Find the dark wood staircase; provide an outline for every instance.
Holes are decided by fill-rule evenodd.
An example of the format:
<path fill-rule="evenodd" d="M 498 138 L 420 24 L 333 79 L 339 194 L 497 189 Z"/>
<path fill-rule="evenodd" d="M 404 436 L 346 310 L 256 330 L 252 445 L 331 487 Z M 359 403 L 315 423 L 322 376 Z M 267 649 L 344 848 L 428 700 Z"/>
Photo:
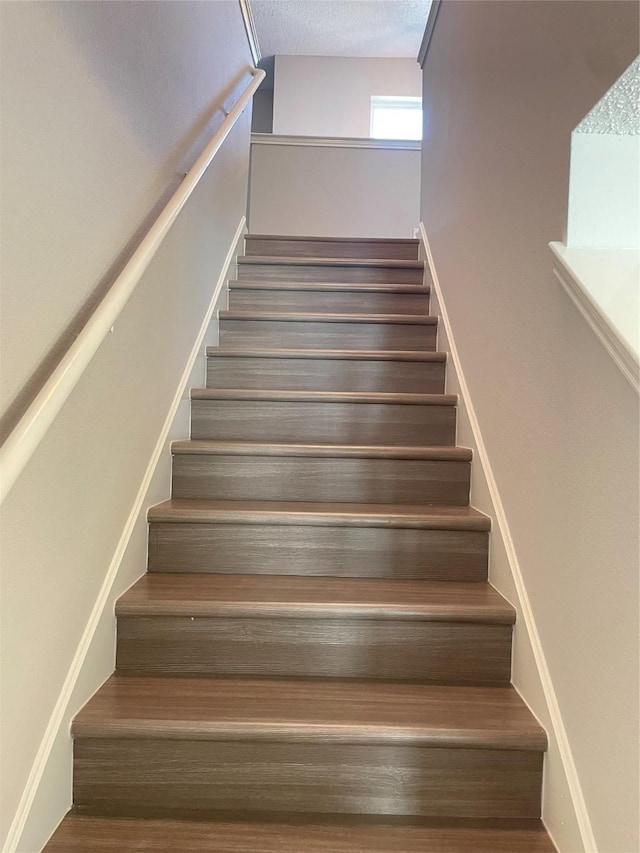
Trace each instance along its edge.
<path fill-rule="evenodd" d="M 74 720 L 74 806 L 49 843 L 46 851 L 218 851 L 222 853 L 546 853 L 555 850 L 539 820 L 545 733 L 510 684 L 513 609 L 487 582 L 490 519 L 469 506 L 471 451 L 456 446 L 456 396 L 444 394 L 446 357 L 436 349 L 437 318 L 429 316 L 429 290 L 415 240 L 352 240 L 250 236 L 229 291 L 229 309 L 220 313 L 220 347 L 208 349 L 207 388 L 193 390 L 191 440 L 174 442 L 172 499 L 149 510 L 149 572 L 117 602 L 117 670 Z"/>

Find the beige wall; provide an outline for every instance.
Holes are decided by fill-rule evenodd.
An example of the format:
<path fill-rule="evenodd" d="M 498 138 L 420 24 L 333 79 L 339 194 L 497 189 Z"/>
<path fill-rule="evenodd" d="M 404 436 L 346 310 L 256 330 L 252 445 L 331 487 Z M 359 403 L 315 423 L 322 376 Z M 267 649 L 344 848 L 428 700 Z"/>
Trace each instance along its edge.
<path fill-rule="evenodd" d="M 419 67 L 414 59 L 298 56 L 276 56 L 275 61 L 273 116 L 273 132 L 277 134 L 312 136 L 358 137 L 368 138 L 370 134 L 370 100 L 372 95 L 407 96 L 421 97 L 421 77 Z"/>
<path fill-rule="evenodd" d="M 465 375 L 513 543 L 514 553 L 534 619 L 531 635 L 516 643 L 514 680 L 548 727 L 555 719 L 545 709 L 527 645 L 536 631 L 548 669 L 547 698 L 556 697 L 577 775 L 563 756 L 570 783 L 579 782 L 586 808 L 581 817 L 587 843 L 590 823 L 600 853 L 629 853 L 638 849 L 638 398 L 554 278 L 548 241 L 563 239 L 566 223 L 571 131 L 638 53 L 638 6 L 631 2 L 462 2 L 442 3 L 424 70 L 424 105 L 427 131 L 423 149 L 422 214 Z M 559 754 L 562 743 L 553 732 L 545 785 L 545 817 L 562 851 L 580 850 Z M 495 539 L 491 578 L 514 598 L 514 580 L 499 572 L 501 538 Z"/>
<path fill-rule="evenodd" d="M 411 237 L 419 222 L 420 150 L 395 150 L 380 148 L 353 148 L 339 147 L 327 139 L 325 145 L 253 144 L 251 158 L 249 228 L 252 233 L 327 236 L 368 237 Z"/>
<path fill-rule="evenodd" d="M 2 837 L 15 843 L 24 824 L 18 849 L 35 853 L 71 802 L 69 719 L 113 668 L 113 599 L 145 569 L 145 507 L 169 494 L 167 442 L 154 475 L 154 451 L 163 449 L 164 434 L 188 435 L 187 404 L 180 396 L 193 351 L 227 255 L 245 211 L 248 170 L 250 112 L 246 110 L 144 276 L 141 284 L 4 504 L 2 516 Z M 238 3 L 226 2 L 2 3 L 2 402 L 10 420 L 25 403 L 22 388 L 40 378 L 117 269 L 201 149 L 248 80 L 250 57 Z M 190 380 L 202 384 L 201 360 Z M 169 416 L 173 400 L 178 405 L 175 422 Z M 216 337 L 214 323 L 204 338 Z"/>

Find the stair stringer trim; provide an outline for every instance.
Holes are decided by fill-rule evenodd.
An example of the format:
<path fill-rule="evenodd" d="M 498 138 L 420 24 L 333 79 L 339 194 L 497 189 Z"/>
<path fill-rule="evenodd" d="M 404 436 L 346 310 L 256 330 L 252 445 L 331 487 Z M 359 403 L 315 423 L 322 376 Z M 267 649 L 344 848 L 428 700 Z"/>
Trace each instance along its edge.
<path fill-rule="evenodd" d="M 110 660 L 106 671 L 96 679 L 95 673 L 90 679 L 91 685 L 89 691 L 82 691 L 79 682 L 89 658 L 91 647 L 100 628 L 104 629 L 105 618 L 113 636 L 113 654 L 115 657 L 115 618 L 113 614 L 114 602 L 136 578 L 126 582 L 124 589 L 117 584 L 118 576 L 128 548 L 135 535 L 141 528 L 146 533 L 146 514 L 149 504 L 156 502 L 150 495 L 163 457 L 170 460 L 169 444 L 172 439 L 171 433 L 181 401 L 188 401 L 191 378 L 198 356 L 204 356 L 204 341 L 229 277 L 229 270 L 240 251 L 240 246 L 246 232 L 246 218 L 243 214 L 232 239 L 208 307 L 170 407 L 101 587 L 82 635 L 35 757 L 2 851 L 8 853 L 30 849 L 22 846 L 25 830 L 51 755 L 60 738 L 69 738 L 71 720 L 92 695 L 113 672 L 114 658 Z M 50 835 L 71 805 L 71 766 L 70 762 L 68 801 L 51 826 Z M 160 486 L 167 497 L 170 486 L 170 478 L 165 477 Z M 145 573 L 146 567 L 142 562 L 139 578 Z"/>
<path fill-rule="evenodd" d="M 471 503 L 495 520 L 490 539 L 490 581 L 515 608 L 517 615 L 514 635 L 513 666 L 514 687 L 547 730 L 549 745 L 545 761 L 542 816 L 547 830 L 559 850 L 583 851 L 587 853 L 597 853 L 596 842 L 573 755 L 525 584 L 506 514 L 492 469 L 455 340 L 425 227 L 421 220 L 419 229 L 421 246 L 426 262 L 426 274 L 431 276 L 431 314 L 439 317 L 438 350 L 448 352 L 446 392 L 459 394 L 457 443 L 473 448 Z M 461 438 L 461 428 L 466 434 Z"/>

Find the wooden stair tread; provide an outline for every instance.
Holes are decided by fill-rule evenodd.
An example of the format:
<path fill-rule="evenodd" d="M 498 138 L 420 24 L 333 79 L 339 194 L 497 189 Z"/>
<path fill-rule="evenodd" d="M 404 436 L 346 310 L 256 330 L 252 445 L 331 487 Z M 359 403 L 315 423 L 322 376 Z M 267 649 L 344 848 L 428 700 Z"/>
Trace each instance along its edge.
<path fill-rule="evenodd" d="M 512 687 L 457 687 L 397 682 L 353 681 L 346 679 L 301 679 L 222 677 L 188 678 L 122 676 L 117 674 L 109 678 L 77 716 L 72 726 L 75 737 L 97 738 L 114 737 L 227 740 L 314 741 L 349 743 L 390 743 L 442 747 L 540 751 L 546 749 L 546 734 Z"/>
<path fill-rule="evenodd" d="M 457 394 L 443 394 L 446 353 L 436 351 L 438 317 L 428 315 L 430 290 L 416 240 L 249 235 L 230 290 L 229 310 L 220 310 L 220 347 L 207 347 L 207 384 L 227 386 L 191 389 L 192 440 L 173 441 L 173 498 L 149 509 L 149 571 L 115 602 L 118 622 L 117 669 L 74 719 L 74 804 L 46 851 L 203 851 L 237 853 L 548 853 L 555 849 L 538 818 L 546 733 L 510 683 L 513 607 L 486 580 L 490 518 L 468 505 L 471 449 L 455 446 Z"/>
<path fill-rule="evenodd" d="M 273 816 L 269 819 L 204 821 L 116 818 L 83 816 L 70 813 L 65 818 L 45 849 L 45 853 L 149 853 L 191 853 L 198 851 L 209 853 L 472 853 L 554 853 L 555 848 L 540 822 L 535 820 L 452 821 L 364 816 L 335 817 L 315 815 Z"/>
<path fill-rule="evenodd" d="M 238 258 L 238 280 L 228 281 L 232 309 L 219 311 L 222 348 L 207 347 L 208 358 L 280 359 L 284 362 L 208 362 L 208 380 L 231 387 L 192 389 L 192 440 L 173 441 L 173 493 L 187 495 L 150 508 L 149 571 L 118 600 L 118 669 L 76 716 L 71 730 L 76 739 L 74 807 L 47 846 L 47 851 L 208 851 L 225 853 L 550 853 L 555 849 L 538 817 L 546 733 L 509 681 L 514 608 L 485 580 L 490 519 L 446 491 L 425 491 L 425 481 L 466 478 L 466 502 L 471 449 L 455 446 L 456 394 L 417 392 L 443 390 L 446 353 L 435 352 L 438 317 L 428 315 L 430 285 L 421 283 L 426 264 L 417 258 L 418 240 L 317 239 L 249 235 L 247 256 Z M 350 488 L 356 476 L 364 482 L 418 483 L 405 493 Z M 245 495 L 289 500 L 196 500 L 196 495 Z M 332 494 L 306 490 L 307 478 L 331 478 Z M 274 490 L 270 478 L 294 482 L 297 476 L 306 489 Z M 366 816 L 381 811 L 441 817 Z M 341 494 L 354 502 L 383 498 L 388 504 L 336 502 Z M 349 487 L 335 493 L 335 479 Z"/>
<path fill-rule="evenodd" d="M 310 349 L 280 348 L 258 348 L 254 349 L 246 347 L 227 348 L 223 349 L 217 346 L 208 346 L 205 351 L 208 358 L 282 358 L 368 360 L 423 362 L 446 362 L 447 356 L 445 352 L 429 351 L 352 350 Z"/>
<path fill-rule="evenodd" d="M 404 446 L 369 446 L 326 444 L 300 444 L 269 442 L 209 440 L 176 440 L 171 443 L 172 453 L 178 455 L 245 455 L 268 456 L 396 459 L 442 461 L 470 461 L 472 457 L 472 450 L 459 446 L 410 447 Z"/>
<path fill-rule="evenodd" d="M 245 240 L 262 240 L 308 242 L 306 241 L 328 242 L 332 243 L 335 242 L 349 244 L 355 243 L 392 244 L 406 244 L 418 246 L 420 242 L 417 238 L 368 237 L 352 237 L 336 236 L 322 237 L 311 235 L 302 236 L 298 235 L 277 235 L 252 233 L 245 235 Z"/>
<path fill-rule="evenodd" d="M 469 506 L 398 505 L 315 502 L 239 501 L 171 499 L 149 508 L 148 519 L 150 523 L 227 523 L 385 527 L 445 530 L 461 530 L 488 531 L 492 522 L 489 517 Z"/>
<path fill-rule="evenodd" d="M 456 406 L 458 401 L 457 395 L 449 394 L 430 394 L 351 392 L 316 391 L 237 389 L 192 388 L 190 394 L 192 400 L 232 400 L 308 402 L 381 404 L 410 405 Z"/>
<path fill-rule="evenodd" d="M 424 262 L 416 260 L 374 259 L 360 258 L 354 259 L 323 257 L 299 257 L 277 256 L 264 256 L 252 255 L 250 256 L 239 256 L 236 261 L 240 265 L 277 265 L 300 266 L 318 266 L 369 267 L 397 269 L 424 269 Z"/>
<path fill-rule="evenodd" d="M 516 611 L 489 583 L 439 582 L 358 578 L 326 578 L 295 576 L 176 574 L 147 573 L 117 601 L 116 616 L 151 615 L 253 617 L 328 618 L 374 618 L 507 624 L 514 624 Z"/>
<path fill-rule="evenodd" d="M 220 321 L 231 320 L 274 322 L 334 323 L 339 324 L 385 324 L 408 325 L 433 326 L 438 324 L 438 317 L 428 315 L 410 314 L 406 315 L 402 314 L 325 313 L 295 312 L 275 312 L 243 310 L 219 310 L 219 317 Z"/>
<path fill-rule="evenodd" d="M 360 294 L 373 293 L 386 293 L 419 295 L 428 296 L 430 292 L 429 285 L 422 284 L 418 285 L 408 284 L 383 284 L 379 283 L 357 284 L 346 282 L 318 282 L 263 280 L 241 279 L 243 280 L 229 280 L 228 285 L 230 290 L 296 291 L 313 292 L 347 292 Z"/>

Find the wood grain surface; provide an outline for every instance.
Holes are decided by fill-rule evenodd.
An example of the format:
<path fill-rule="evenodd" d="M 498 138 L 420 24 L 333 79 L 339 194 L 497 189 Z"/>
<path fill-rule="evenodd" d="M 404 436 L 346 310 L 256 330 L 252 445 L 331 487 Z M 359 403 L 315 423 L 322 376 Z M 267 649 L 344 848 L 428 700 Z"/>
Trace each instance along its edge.
<path fill-rule="evenodd" d="M 117 602 L 117 670 L 74 720 L 74 813 L 65 819 L 46 850 L 91 853 L 206 850 L 223 853 L 548 853 L 554 849 L 538 820 L 546 734 L 510 684 L 513 608 L 487 582 L 490 518 L 468 506 L 472 453 L 455 445 L 457 396 L 444 393 L 446 354 L 436 351 L 437 317 L 429 316 L 429 273 L 418 257 L 418 241 L 256 236 L 249 236 L 230 288 L 229 310 L 220 311 L 220 347 L 207 347 L 207 387 L 191 391 L 191 439 L 173 442 L 173 498 L 150 509 L 148 573 Z"/>
<path fill-rule="evenodd" d="M 211 819 L 217 810 L 384 814 L 451 817 L 539 818 L 542 752 L 462 748 L 435 748 L 412 745 L 345 744 L 326 741 L 307 743 L 190 740 L 171 738 L 76 738 L 75 764 L 74 808 L 131 816 L 160 808 L 169 817 L 189 809 Z"/>
<path fill-rule="evenodd" d="M 258 358 L 287 358 L 370 361 L 425 362 L 429 363 L 438 362 L 446 362 L 448 355 L 444 352 L 390 350 L 336 350 L 324 348 L 317 350 L 306 349 L 245 347 L 232 350 L 222 350 L 218 347 L 209 346 L 205 349 L 207 357 L 216 357 L 222 359 L 230 359 L 247 357 Z M 361 389 L 350 389 L 355 392 Z"/>
<path fill-rule="evenodd" d="M 149 531 L 149 551 L 148 566 L 150 571 L 236 573 L 349 577 L 425 579 L 441 581 L 484 581 L 487 577 L 488 553 L 488 532 L 391 527 L 306 525 L 251 523 L 178 523 L 174 520 L 169 523 L 152 522 Z"/>
<path fill-rule="evenodd" d="M 239 317 L 240 312 L 233 312 L 234 316 L 224 316 L 222 311 L 219 322 L 219 338 L 221 347 L 249 346 L 315 348 L 325 347 L 334 349 L 435 350 L 437 330 L 436 324 L 400 323 L 392 319 L 394 315 L 373 315 L 388 318 L 383 322 L 356 322 L 330 320 L 330 316 L 346 318 L 348 314 L 328 315 L 326 320 L 319 314 L 291 314 L 291 319 L 287 319 L 284 313 L 278 315 L 258 317 L 258 312 L 247 312 L 247 318 Z"/>
<path fill-rule="evenodd" d="M 442 583 L 291 577 L 147 574 L 117 602 L 118 631 L 117 664 L 119 670 L 156 673 L 237 673 L 438 679 L 447 681 L 505 682 L 510 674 L 511 625 L 514 619 L 514 609 L 487 584 Z"/>
<path fill-rule="evenodd" d="M 425 679 L 452 682 L 508 682 L 510 672 L 512 608 L 487 584 L 440 584 L 427 582 L 208 575 L 148 575 L 143 578 L 117 603 L 118 628 L 117 667 L 121 671 L 186 674 L 211 673 Z"/>
<path fill-rule="evenodd" d="M 429 681 L 450 684 L 504 684 L 509 682 L 511 667 L 511 626 L 470 623 L 386 620 L 380 615 L 375 619 L 265 617 L 123 616 L 118 618 L 116 667 L 119 672 L 146 675 L 243 675 L 290 677 L 324 677 Z"/>
<path fill-rule="evenodd" d="M 444 393 L 446 358 L 443 352 L 389 352 L 302 350 L 256 350 L 247 348 L 237 351 L 207 348 L 207 386 L 213 388 L 271 389 L 321 391 L 415 393 Z"/>
<path fill-rule="evenodd" d="M 310 743 L 320 740 L 344 744 L 384 744 L 461 749 L 538 751 L 546 749 L 546 734 L 512 687 L 462 687 L 422 684 L 355 681 L 344 679 L 219 678 L 187 678 L 141 677 L 113 675 L 79 713 L 72 726 L 76 738 L 174 738 L 225 741 L 229 740 Z"/>
<path fill-rule="evenodd" d="M 153 574 L 148 572 L 116 602 L 116 616 L 180 615 L 185 616 L 247 616 L 311 618 L 325 617 L 358 619 L 383 617 L 387 619 L 439 621 L 512 625 L 515 620 L 515 610 L 489 583 L 436 582 L 403 580 L 331 578 L 243 575 Z"/>
<path fill-rule="evenodd" d="M 320 323 L 328 325 L 360 325 L 371 326 L 391 324 L 401 326 L 438 326 L 438 320 L 436 316 L 417 314 L 393 314 L 363 313 L 297 312 L 262 311 L 242 311 L 220 310 L 219 314 L 220 320 L 253 320 L 262 322 L 275 321 L 286 323 L 302 323 L 311 324 Z"/>
<path fill-rule="evenodd" d="M 420 285 L 411 289 L 422 293 L 408 292 L 394 292 L 390 286 L 381 286 L 377 292 L 363 286 L 351 286 L 350 290 L 334 288 L 311 289 L 311 285 L 285 288 L 282 284 L 276 288 L 259 287 L 257 282 L 250 287 L 239 281 L 236 286 L 229 286 L 229 310 L 234 311 L 272 311 L 302 313 L 307 312 L 391 314 L 405 315 L 411 312 L 418 314 L 429 315 L 429 290 Z"/>
<path fill-rule="evenodd" d="M 334 392 L 312 391 L 308 392 L 284 391 L 258 391 L 242 389 L 217 390 L 204 388 L 192 388 L 190 394 L 191 399 L 215 401 L 222 400 L 272 402 L 344 403 L 409 406 L 427 406 L 451 408 L 457 406 L 458 398 L 456 394 L 416 394 L 365 392 L 356 391 L 348 392 Z M 424 446 L 426 442 L 413 442 L 410 446 Z M 367 442 L 354 442 L 350 443 L 366 444 Z"/>
<path fill-rule="evenodd" d="M 418 241 L 409 239 L 403 240 L 368 239 L 352 238 L 283 237 L 268 235 L 247 235 L 245 239 L 245 251 L 248 256 L 259 255 L 293 257 L 334 257 L 372 259 L 387 259 L 418 260 Z"/>
<path fill-rule="evenodd" d="M 212 499 L 223 498 L 230 500 L 339 501 L 374 503 L 432 503 L 442 505 L 466 505 L 469 499 L 470 463 L 464 460 L 401 459 L 366 456 L 319 456 L 312 453 L 284 454 L 245 452 L 244 448 L 218 453 L 181 453 L 179 448 L 174 448 L 172 476 L 172 496 L 178 498 Z"/>
<path fill-rule="evenodd" d="M 424 283 L 416 284 L 396 284 L 374 283 L 362 284 L 347 282 L 276 281 L 243 279 L 244 280 L 230 279 L 228 282 L 229 290 L 245 291 L 251 289 L 256 289 L 267 292 L 289 291 L 287 292 L 303 291 L 307 293 L 319 292 L 330 293 L 350 292 L 364 296 L 369 296 L 382 293 L 412 295 L 428 295 L 430 291 L 430 285 Z"/>
<path fill-rule="evenodd" d="M 418 261 L 358 260 L 319 259 L 271 258 L 263 256 L 238 257 L 237 279 L 253 279 L 283 281 L 307 281 L 332 282 L 399 284 L 422 284 L 424 277 L 424 264 Z"/>
<path fill-rule="evenodd" d="M 472 458 L 472 449 L 454 445 L 448 446 L 396 446 L 347 444 L 295 444 L 279 442 L 257 442 L 202 440 L 203 441 L 182 439 L 171 442 L 171 450 L 174 455 L 217 456 L 232 454 L 275 457 L 342 458 L 367 459 L 470 462 Z"/>
<path fill-rule="evenodd" d="M 279 853 L 554 853 L 555 848 L 538 821 L 438 821 L 348 816 L 344 819 L 303 815 L 276 816 L 276 820 L 255 819 L 207 821 L 140 820 L 92 817 L 69 814 L 64 820 L 47 847 L 45 853 L 171 853 Z"/>
<path fill-rule="evenodd" d="M 454 407 L 434 404 L 416 405 L 347 401 L 270 399 L 256 391 L 254 399 L 197 398 L 191 401 L 191 437 L 195 439 L 223 439 L 277 441 L 295 443 L 347 443 L 409 445 L 450 445 L 455 443 L 456 411 Z"/>
<path fill-rule="evenodd" d="M 328 526 L 344 526 L 469 531 L 489 531 L 492 519 L 472 507 L 444 507 L 417 505 L 396 505 L 348 503 L 320 503 L 261 501 L 246 501 L 240 502 L 226 501 L 168 500 L 149 508 L 148 519 L 152 522 L 232 523 Z"/>

